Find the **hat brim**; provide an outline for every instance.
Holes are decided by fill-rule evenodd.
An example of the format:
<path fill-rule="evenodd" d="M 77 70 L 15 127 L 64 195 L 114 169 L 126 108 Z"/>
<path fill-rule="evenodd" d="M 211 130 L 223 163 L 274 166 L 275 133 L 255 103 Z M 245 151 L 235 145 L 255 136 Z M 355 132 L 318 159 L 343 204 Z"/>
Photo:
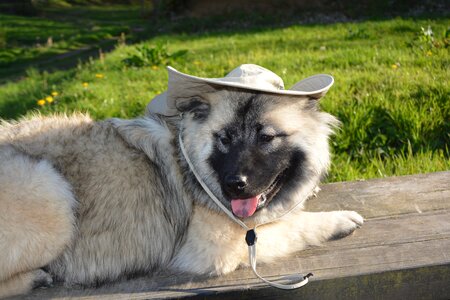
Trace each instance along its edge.
<path fill-rule="evenodd" d="M 293 85 L 290 89 L 286 90 L 267 89 L 260 87 L 255 87 L 236 82 L 222 80 L 225 78 L 203 78 L 183 73 L 170 66 L 167 67 L 169 74 L 169 82 L 172 80 L 177 80 L 177 78 L 206 83 L 217 85 L 232 87 L 255 91 L 259 91 L 268 93 L 286 95 L 315 95 L 324 93 L 330 89 L 334 82 L 334 78 L 330 75 L 324 74 L 317 74 L 306 78 Z"/>
<path fill-rule="evenodd" d="M 314 75 L 300 81 L 287 90 L 267 89 L 260 87 L 249 86 L 241 83 L 236 82 L 224 81 L 223 78 L 204 78 L 191 75 L 180 72 L 172 67 L 168 66 L 169 79 L 168 90 L 170 90 L 172 84 L 177 84 L 181 81 L 190 81 L 196 83 L 205 83 L 222 86 L 261 92 L 280 95 L 303 96 L 309 96 L 313 98 L 318 98 L 324 95 L 334 83 L 334 79 L 331 75 L 323 74 Z M 155 97 L 147 106 L 147 112 L 159 114 L 167 116 L 177 116 L 179 113 L 175 106 L 175 103 L 167 103 L 170 102 L 167 91 Z"/>

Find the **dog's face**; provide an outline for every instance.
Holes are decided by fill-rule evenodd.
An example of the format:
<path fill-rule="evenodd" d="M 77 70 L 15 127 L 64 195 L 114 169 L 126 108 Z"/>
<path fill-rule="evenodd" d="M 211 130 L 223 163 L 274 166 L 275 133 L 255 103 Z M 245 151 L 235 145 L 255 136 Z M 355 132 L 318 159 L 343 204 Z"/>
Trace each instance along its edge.
<path fill-rule="evenodd" d="M 236 89 L 227 89 L 206 85 L 194 88 L 185 89 L 183 95 L 177 98 L 177 108 L 184 113 L 183 121 L 184 127 L 182 135 L 188 154 L 200 176 L 217 197 L 239 218 L 252 218 L 260 222 L 274 216 L 291 207 L 309 195 L 329 166 L 328 136 L 331 132 L 330 126 L 337 123 L 331 115 L 317 111 L 317 99 L 252 92 Z M 198 196 L 198 200 L 214 209 L 218 209 L 211 199 Z"/>

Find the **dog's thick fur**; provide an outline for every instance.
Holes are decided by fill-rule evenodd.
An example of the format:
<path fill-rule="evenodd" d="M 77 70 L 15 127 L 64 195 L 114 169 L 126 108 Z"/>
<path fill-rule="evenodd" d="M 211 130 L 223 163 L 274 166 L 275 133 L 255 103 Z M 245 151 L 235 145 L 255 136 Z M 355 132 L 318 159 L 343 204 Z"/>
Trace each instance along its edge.
<path fill-rule="evenodd" d="M 182 124 L 182 136 L 188 153 L 201 177 L 229 209 L 231 197 L 223 182 L 227 174 L 244 172 L 248 179 L 250 194 L 259 193 L 273 184 L 276 189 L 254 215 L 243 220 L 251 225 L 271 220 L 313 193 L 329 165 L 328 137 L 337 121 L 331 116 L 318 110 L 317 99 L 269 95 L 204 85 L 179 87 L 177 106 L 184 114 L 183 120 L 148 114 L 144 117 L 131 120 L 112 119 L 95 123 L 85 115 L 43 117 L 37 116 L 15 123 L 2 123 L 0 130 L 0 297 L 28 292 L 31 288 L 57 280 L 65 282 L 66 286 L 79 285 L 90 286 L 135 274 L 160 270 L 218 275 L 230 272 L 247 263 L 247 247 L 244 240 L 245 232 L 228 218 L 209 198 L 194 178 L 179 150 L 178 135 Z M 299 208 L 278 221 L 258 228 L 258 261 L 267 262 L 333 238 L 344 236 L 354 231 L 364 221 L 357 213 L 348 211 L 309 213 Z"/>

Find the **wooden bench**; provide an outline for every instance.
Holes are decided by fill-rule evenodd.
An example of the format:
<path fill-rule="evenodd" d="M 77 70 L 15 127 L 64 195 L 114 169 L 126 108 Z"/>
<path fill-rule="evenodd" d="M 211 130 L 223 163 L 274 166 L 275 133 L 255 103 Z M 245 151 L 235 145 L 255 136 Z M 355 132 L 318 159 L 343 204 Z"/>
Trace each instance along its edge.
<path fill-rule="evenodd" d="M 351 236 L 344 239 L 330 242 L 321 247 L 314 247 L 272 264 L 259 266 L 259 272 L 270 279 L 285 274 L 313 272 L 314 276 L 310 278 L 310 283 L 301 289 L 290 291 L 282 291 L 268 286 L 260 282 L 249 269 L 241 269 L 231 274 L 217 278 L 210 278 L 186 275 L 182 276 L 160 275 L 156 277 L 142 277 L 94 289 L 66 289 L 61 286 L 36 290 L 22 299 L 36 299 L 72 297 L 82 299 L 130 299 L 181 298 L 186 297 L 232 299 L 409 299 L 450 299 L 450 171 L 435 173 L 364 181 L 324 184 L 318 197 L 311 199 L 307 205 L 307 210 L 313 211 L 344 210 L 356 210 L 366 218 L 365 225 Z"/>

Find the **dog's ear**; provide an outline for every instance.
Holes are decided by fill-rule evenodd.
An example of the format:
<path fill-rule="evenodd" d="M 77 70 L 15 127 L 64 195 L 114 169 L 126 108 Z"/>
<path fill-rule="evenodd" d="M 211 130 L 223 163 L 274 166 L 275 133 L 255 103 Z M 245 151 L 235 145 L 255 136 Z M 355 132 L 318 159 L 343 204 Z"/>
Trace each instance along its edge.
<path fill-rule="evenodd" d="M 280 97 L 281 101 L 279 99 L 276 103 L 279 105 L 283 105 L 283 103 L 289 103 L 293 104 L 297 107 L 304 110 L 316 110 L 319 108 L 319 104 L 320 100 L 325 94 L 326 93 L 319 93 L 321 94 L 307 95 L 303 95 L 299 96 L 295 95 L 284 95 Z"/>
<path fill-rule="evenodd" d="M 185 80 L 179 84 L 172 87 L 170 91 L 170 95 L 174 100 L 174 105 L 177 110 L 182 113 L 188 113 L 193 114 L 194 119 L 203 120 L 207 118 L 209 114 L 211 107 L 210 99 L 209 95 L 216 92 L 216 88 L 211 85 L 203 83 L 199 84 L 199 83 L 187 81 Z"/>
<path fill-rule="evenodd" d="M 311 101 L 313 101 L 318 102 L 324 95 L 325 97 L 326 92 L 321 92 L 316 94 L 310 95 L 307 96 L 307 98 Z"/>
<path fill-rule="evenodd" d="M 315 94 L 306 96 L 303 98 L 302 98 L 304 103 L 304 107 L 308 109 L 316 109 L 318 108 L 320 99 L 324 96 L 325 96 L 326 92 L 322 92 Z"/>
<path fill-rule="evenodd" d="M 210 111 L 210 105 L 208 101 L 199 96 L 193 96 L 189 97 L 181 97 L 177 98 L 175 103 L 176 107 L 180 112 L 185 113 L 190 113 L 194 115 L 194 119 L 201 120 L 206 119 Z"/>

